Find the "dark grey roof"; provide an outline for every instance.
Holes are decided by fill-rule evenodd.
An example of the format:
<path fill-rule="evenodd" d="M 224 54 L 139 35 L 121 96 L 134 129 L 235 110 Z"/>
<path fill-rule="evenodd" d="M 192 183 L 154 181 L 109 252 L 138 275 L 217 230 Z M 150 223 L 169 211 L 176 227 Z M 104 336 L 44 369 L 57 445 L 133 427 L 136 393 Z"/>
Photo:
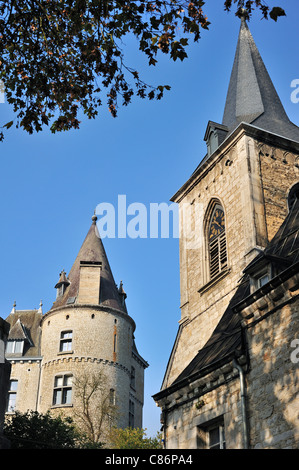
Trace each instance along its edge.
<path fill-rule="evenodd" d="M 119 293 L 112 273 L 106 253 L 96 225 L 96 217 L 93 216 L 93 221 L 78 254 L 67 278 L 69 283 L 63 295 L 54 302 L 51 310 L 58 307 L 64 306 L 69 304 L 69 299 L 74 299 L 77 297 L 79 289 L 80 271 L 80 262 L 94 262 L 101 263 L 100 297 L 99 305 L 105 306 L 117 309 L 127 314 L 126 306 Z"/>
<path fill-rule="evenodd" d="M 242 17 L 240 30 L 234 62 L 227 95 L 222 124 L 228 127 L 230 133 L 242 122 L 248 123 L 262 129 L 287 138 L 292 140 L 299 141 L 299 127 L 294 124 L 289 120 L 254 41 L 245 19 Z"/>
<path fill-rule="evenodd" d="M 10 330 L 8 338 L 10 340 L 27 340 L 27 344 L 23 352 L 23 356 L 30 356 L 28 357 L 40 356 L 40 341 L 41 331 L 40 324 L 42 317 L 42 313 L 37 310 L 16 310 L 8 316 L 6 320 L 10 325 Z"/>
<path fill-rule="evenodd" d="M 198 353 L 190 363 L 177 378 L 174 382 L 175 384 L 186 378 L 190 378 L 192 375 L 209 370 L 215 364 L 219 367 L 219 363 L 231 356 L 241 356 L 245 351 L 245 345 L 242 340 L 242 334 L 239 315 L 234 314 L 232 307 L 249 294 L 249 282 L 243 282 L 236 292 L 229 305 L 210 338 L 202 349 Z"/>

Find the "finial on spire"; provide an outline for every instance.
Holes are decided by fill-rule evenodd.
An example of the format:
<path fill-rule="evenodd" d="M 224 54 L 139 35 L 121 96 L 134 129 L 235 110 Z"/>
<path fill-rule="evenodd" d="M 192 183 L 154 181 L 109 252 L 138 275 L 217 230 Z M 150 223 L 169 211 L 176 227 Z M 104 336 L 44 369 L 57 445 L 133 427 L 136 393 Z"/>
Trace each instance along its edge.
<path fill-rule="evenodd" d="M 94 216 L 93 214 L 92 219 L 93 223 L 96 223 L 97 219 L 96 212 L 96 210 L 94 210 Z"/>
<path fill-rule="evenodd" d="M 41 299 L 39 306 L 38 312 L 41 313 L 42 313 L 42 308 L 43 304 Z"/>
<path fill-rule="evenodd" d="M 249 13 L 247 9 L 243 7 L 244 8 L 241 8 L 237 13 L 237 17 L 238 15 L 240 19 L 241 17 L 241 21 L 244 22 L 244 20 L 249 20 L 250 16 L 249 18 Z"/>
<path fill-rule="evenodd" d="M 11 311 L 11 313 L 15 313 L 16 311 L 16 301 L 14 301 L 13 307 Z"/>

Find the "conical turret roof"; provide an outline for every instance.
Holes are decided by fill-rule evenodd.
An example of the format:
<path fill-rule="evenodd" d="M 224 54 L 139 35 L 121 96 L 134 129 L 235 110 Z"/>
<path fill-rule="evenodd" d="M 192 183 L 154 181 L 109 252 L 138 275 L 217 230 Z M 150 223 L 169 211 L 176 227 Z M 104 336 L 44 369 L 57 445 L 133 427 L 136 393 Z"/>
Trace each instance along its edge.
<path fill-rule="evenodd" d="M 258 50 L 244 17 L 242 17 L 240 30 L 234 62 L 229 85 L 226 101 L 222 124 L 226 126 L 231 133 L 241 122 L 245 122 L 267 131 L 290 139 L 295 141 L 299 141 L 299 127 L 292 123 L 289 119 L 285 111 Z"/>
<path fill-rule="evenodd" d="M 100 296 L 99 305 L 115 308 L 126 313 L 126 310 L 118 291 L 108 260 L 96 223 L 97 218 L 93 215 L 92 219 L 92 223 L 67 278 L 70 284 L 66 289 L 63 295 L 54 302 L 52 309 L 55 308 L 67 305 L 74 304 L 79 291 L 80 271 L 80 262 L 97 263 L 101 263 Z"/>

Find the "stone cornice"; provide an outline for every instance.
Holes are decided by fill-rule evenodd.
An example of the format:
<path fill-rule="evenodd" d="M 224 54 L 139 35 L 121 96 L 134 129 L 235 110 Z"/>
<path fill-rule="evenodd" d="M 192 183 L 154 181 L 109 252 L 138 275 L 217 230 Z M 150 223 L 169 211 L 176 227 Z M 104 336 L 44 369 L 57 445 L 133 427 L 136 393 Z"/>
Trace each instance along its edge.
<path fill-rule="evenodd" d="M 121 364 L 117 362 L 107 360 L 107 359 L 91 357 L 92 356 L 75 356 L 71 357 L 70 356 L 66 357 L 62 357 L 56 358 L 51 360 L 43 361 L 42 366 L 43 368 L 48 367 L 49 367 L 63 363 L 67 364 L 74 363 L 80 363 L 85 362 L 96 363 L 113 367 L 115 367 L 124 371 L 127 375 L 131 376 L 131 372 L 128 368 Z"/>
<path fill-rule="evenodd" d="M 64 310 L 85 309 L 95 310 L 113 314 L 113 315 L 117 315 L 129 321 L 133 327 L 133 331 L 135 331 L 136 325 L 134 320 L 127 314 L 119 310 L 114 308 L 96 304 L 93 305 L 89 304 L 70 304 L 72 305 L 68 305 L 59 307 L 50 310 L 42 317 L 41 322 L 41 326 L 46 318 L 47 319 L 54 314 L 59 313 Z"/>
<path fill-rule="evenodd" d="M 222 364 L 212 370 L 210 369 L 195 375 L 179 383 L 172 385 L 166 389 L 161 391 L 152 397 L 158 404 L 158 406 L 165 409 L 169 412 L 178 407 L 195 401 L 216 388 L 221 386 L 238 377 L 238 372 L 234 369 L 232 356 L 225 358 Z M 239 364 L 245 364 L 247 359 L 243 355 L 239 360 Z"/>
<path fill-rule="evenodd" d="M 259 321 L 285 305 L 294 301 L 298 298 L 299 282 L 299 262 L 287 269 L 277 276 L 264 286 L 256 291 L 241 302 L 234 306 L 233 310 L 242 316 L 244 326 L 248 326 Z"/>

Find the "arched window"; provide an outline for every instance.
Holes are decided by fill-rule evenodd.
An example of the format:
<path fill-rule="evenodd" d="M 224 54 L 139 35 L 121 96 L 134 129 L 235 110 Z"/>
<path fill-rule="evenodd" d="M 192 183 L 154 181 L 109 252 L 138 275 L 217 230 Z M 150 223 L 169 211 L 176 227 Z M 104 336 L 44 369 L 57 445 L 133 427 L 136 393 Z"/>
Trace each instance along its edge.
<path fill-rule="evenodd" d="M 213 208 L 208 229 L 208 239 L 209 255 L 210 275 L 210 279 L 212 279 L 218 275 L 221 272 L 227 268 L 227 254 L 226 241 L 225 224 L 225 220 L 224 211 L 221 205 L 217 203 Z"/>

